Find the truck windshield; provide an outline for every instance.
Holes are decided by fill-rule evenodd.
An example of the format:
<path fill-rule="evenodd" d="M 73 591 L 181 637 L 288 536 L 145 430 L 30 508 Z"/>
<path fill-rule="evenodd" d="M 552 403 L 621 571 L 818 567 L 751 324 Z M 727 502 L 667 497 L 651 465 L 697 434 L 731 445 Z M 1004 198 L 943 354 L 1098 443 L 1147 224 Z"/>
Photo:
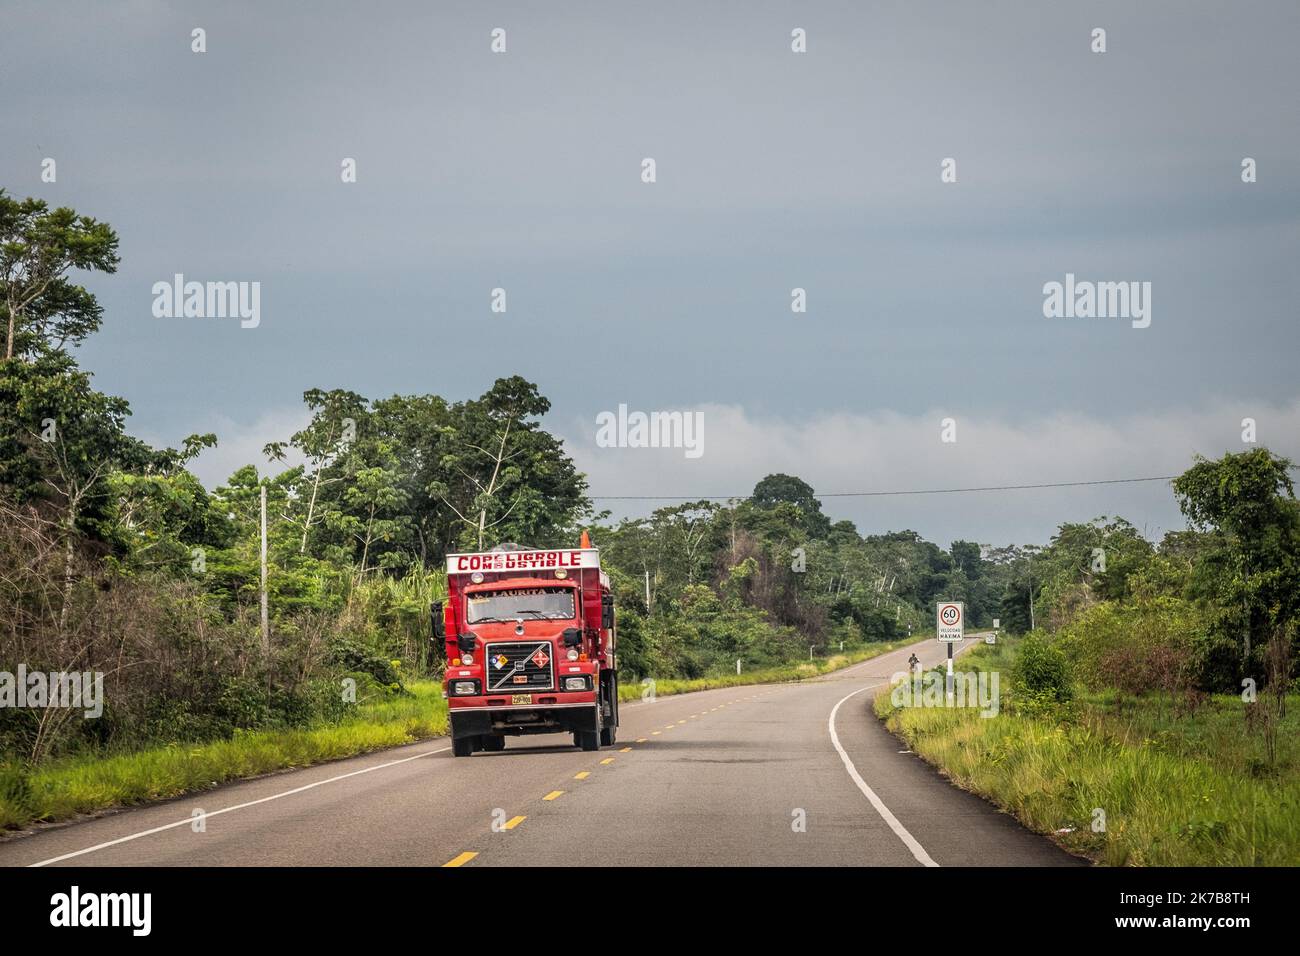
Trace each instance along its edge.
<path fill-rule="evenodd" d="M 574 618 L 574 598 L 572 588 L 523 588 L 471 594 L 467 599 L 468 609 L 468 624 L 519 619 L 568 620 Z"/>

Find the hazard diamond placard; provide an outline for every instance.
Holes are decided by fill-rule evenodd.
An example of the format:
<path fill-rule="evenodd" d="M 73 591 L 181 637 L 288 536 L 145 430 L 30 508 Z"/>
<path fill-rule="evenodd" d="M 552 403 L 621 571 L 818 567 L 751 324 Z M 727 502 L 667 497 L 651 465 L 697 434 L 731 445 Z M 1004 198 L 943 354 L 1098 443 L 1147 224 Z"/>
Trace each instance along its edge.
<path fill-rule="evenodd" d="M 942 642 L 959 642 L 963 640 L 964 620 L 964 602 L 939 602 L 937 606 L 937 623 L 936 627 L 938 640 Z"/>

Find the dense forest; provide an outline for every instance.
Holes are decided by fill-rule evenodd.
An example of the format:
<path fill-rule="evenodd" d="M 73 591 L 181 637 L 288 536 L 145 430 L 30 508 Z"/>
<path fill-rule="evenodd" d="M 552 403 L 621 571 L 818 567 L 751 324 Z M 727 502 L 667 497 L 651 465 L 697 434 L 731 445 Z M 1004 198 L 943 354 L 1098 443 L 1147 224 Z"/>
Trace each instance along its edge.
<path fill-rule="evenodd" d="M 103 310 L 75 275 L 117 269 L 117 236 L 104 222 L 0 193 L 0 313 L 7 349 L 0 363 L 0 670 L 103 671 L 107 685 L 104 720 L 81 721 L 58 709 L 0 709 L 0 751 L 32 762 L 83 747 L 215 739 L 248 729 L 334 719 L 350 705 L 337 693 L 340 675 L 356 676 L 367 692 L 401 694 L 404 680 L 441 673 L 440 649 L 430 640 L 429 604 L 444 594 L 443 555 L 509 541 L 538 546 L 573 544 L 587 528 L 616 584 L 624 677 L 693 677 L 796 660 L 932 630 L 935 600 L 964 600 L 970 625 L 1048 634 L 1085 681 L 1190 692 L 1236 691 L 1247 678 L 1281 687 L 1293 679 L 1300 572 L 1300 518 L 1287 461 L 1261 448 L 1196 463 L 1172 485 L 1189 526 L 1152 543 L 1122 517 L 1062 526 L 1047 544 L 997 548 L 958 540 L 945 549 L 908 530 L 872 535 L 825 515 L 811 485 L 790 473 L 762 476 L 747 499 L 687 502 L 619 521 L 594 510 L 585 478 L 542 422 L 550 404 L 535 385 L 517 376 L 500 378 L 481 396 L 399 395 L 371 399 L 345 388 L 313 389 L 302 396 L 311 420 L 214 488 L 206 488 L 187 467 L 220 436 L 194 434 L 174 448 L 156 449 L 129 435 L 127 402 L 98 392 L 70 349 L 100 329 Z M 264 645 L 260 626 L 260 497 L 265 487 L 268 504 L 270 630 Z"/>

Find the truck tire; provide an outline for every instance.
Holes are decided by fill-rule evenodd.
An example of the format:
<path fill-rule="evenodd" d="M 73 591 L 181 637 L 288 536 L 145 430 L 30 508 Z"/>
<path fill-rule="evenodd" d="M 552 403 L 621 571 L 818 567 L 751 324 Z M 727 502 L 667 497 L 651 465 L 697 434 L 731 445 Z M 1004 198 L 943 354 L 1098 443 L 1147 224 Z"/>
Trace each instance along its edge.
<path fill-rule="evenodd" d="M 604 692 L 604 702 L 610 706 L 610 715 L 606 717 L 601 725 L 601 747 L 614 747 L 614 742 L 619 733 L 619 679 L 616 674 L 611 674 L 609 680 L 602 680 L 601 685 Z"/>
<path fill-rule="evenodd" d="M 574 744 L 584 751 L 595 751 L 599 750 L 601 742 L 601 733 L 594 731 L 578 731 L 574 733 Z"/>
<path fill-rule="evenodd" d="M 472 736 L 462 738 L 453 738 L 452 747 L 452 752 L 455 757 L 466 757 L 471 756 L 474 751 L 474 744 L 475 740 Z"/>
<path fill-rule="evenodd" d="M 500 752 L 504 750 L 506 743 L 504 735 L 490 734 L 492 735 L 484 735 L 481 739 L 483 743 L 482 749 L 486 752 Z"/>
<path fill-rule="evenodd" d="M 618 718 L 618 694 L 616 677 L 612 679 L 604 685 L 609 693 L 608 700 L 610 704 L 611 714 L 606 720 L 600 731 L 600 742 L 602 746 L 609 747 L 613 746 L 616 741 Z"/>

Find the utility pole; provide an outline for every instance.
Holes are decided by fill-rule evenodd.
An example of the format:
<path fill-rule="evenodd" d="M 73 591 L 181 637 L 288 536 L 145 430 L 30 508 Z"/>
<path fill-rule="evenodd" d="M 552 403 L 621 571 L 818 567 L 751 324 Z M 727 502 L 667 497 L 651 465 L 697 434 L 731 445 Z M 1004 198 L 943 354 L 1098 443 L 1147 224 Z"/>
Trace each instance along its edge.
<path fill-rule="evenodd" d="M 261 641 L 264 658 L 269 658 L 270 646 L 267 583 L 267 491 L 265 483 L 262 483 L 260 489 L 261 516 L 260 521 L 260 605 Z"/>
<path fill-rule="evenodd" d="M 645 598 L 647 613 L 649 613 L 651 609 L 650 578 L 648 570 L 645 570 Z"/>
<path fill-rule="evenodd" d="M 1029 584 L 1029 607 L 1031 622 L 1031 631 L 1036 629 L 1034 610 L 1034 605 L 1032 581 L 1032 558 L 1028 564 Z"/>

